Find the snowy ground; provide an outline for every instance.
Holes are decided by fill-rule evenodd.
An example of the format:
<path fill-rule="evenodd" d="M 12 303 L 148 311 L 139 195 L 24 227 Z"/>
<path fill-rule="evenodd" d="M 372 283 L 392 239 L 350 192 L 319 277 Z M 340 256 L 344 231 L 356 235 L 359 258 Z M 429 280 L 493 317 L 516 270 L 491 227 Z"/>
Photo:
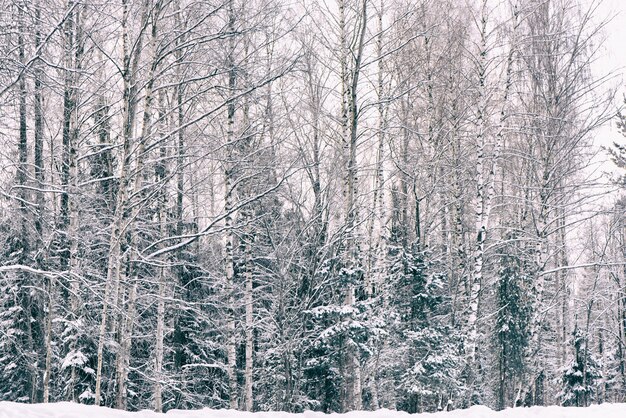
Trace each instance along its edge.
<path fill-rule="evenodd" d="M 626 404 L 606 404 L 592 406 L 588 408 L 565 408 L 553 406 L 547 407 L 519 408 L 496 412 L 484 407 L 479 406 L 464 410 L 416 415 L 425 418 L 597 418 L 626 418 Z M 0 402 L 0 418 L 145 418 L 155 418 L 163 415 L 151 411 L 127 412 L 107 408 L 66 403 L 40 404 L 34 405 L 5 402 Z M 212 410 L 207 409 L 195 411 L 170 411 L 165 415 L 169 417 L 188 418 L 328 418 L 326 414 L 315 412 L 306 412 L 302 414 L 292 414 L 281 412 L 269 412 L 249 413 L 225 410 Z M 331 414 L 336 418 L 408 418 L 409 414 L 402 412 L 383 410 L 372 412 L 352 412 L 345 414 Z"/>

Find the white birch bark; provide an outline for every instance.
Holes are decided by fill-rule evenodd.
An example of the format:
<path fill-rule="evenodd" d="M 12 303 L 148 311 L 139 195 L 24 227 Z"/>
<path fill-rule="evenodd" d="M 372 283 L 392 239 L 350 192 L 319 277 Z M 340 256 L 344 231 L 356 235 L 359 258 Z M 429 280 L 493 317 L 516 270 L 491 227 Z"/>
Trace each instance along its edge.
<path fill-rule="evenodd" d="M 513 83 L 513 69 L 517 40 L 517 32 L 519 25 L 519 19 L 517 6 L 513 12 L 513 29 L 506 64 L 503 93 L 500 105 L 500 114 L 492 154 L 489 159 L 486 148 L 489 126 L 487 104 L 488 89 L 487 72 L 488 53 L 487 36 L 487 1 L 483 1 L 481 15 L 481 48 L 479 62 L 479 101 L 477 151 L 477 197 L 475 203 L 476 240 L 473 258 L 473 273 L 469 300 L 470 310 L 468 321 L 469 331 L 466 351 L 472 363 L 476 360 L 476 350 L 478 338 L 478 315 L 483 277 L 484 255 L 484 248 L 489 228 L 489 221 L 495 195 L 495 184 L 501 150 L 504 145 L 508 115 L 507 109 L 510 93 Z"/>
<path fill-rule="evenodd" d="M 485 235 L 487 231 L 486 218 L 486 208 L 488 204 L 486 193 L 487 182 L 485 173 L 486 165 L 486 139 L 488 124 L 487 103 L 487 35 L 487 1 L 483 0 L 481 9 L 480 24 L 480 35 L 481 39 L 478 62 L 478 108 L 477 123 L 478 129 L 476 143 L 476 179 L 475 220 L 476 238 L 473 257 L 473 268 L 471 280 L 469 299 L 469 313 L 467 321 L 468 333 L 466 344 L 466 353 L 468 357 L 469 364 L 473 365 L 476 360 L 476 349 L 478 337 L 478 319 L 479 299 L 481 290 Z"/>
<path fill-rule="evenodd" d="M 151 54 L 150 64 L 145 91 L 141 135 L 137 141 L 135 153 L 136 155 L 134 171 L 135 175 L 132 193 L 129 197 L 140 199 L 143 186 L 144 174 L 144 160 L 147 146 L 152 134 L 152 124 L 153 92 L 155 80 L 155 73 L 158 63 L 156 48 L 158 25 L 161 8 L 161 1 L 157 0 L 151 8 L 152 19 L 151 32 L 146 50 Z M 139 278 L 136 271 L 136 266 L 131 266 L 132 276 L 134 280 L 134 286 L 131 290 L 131 296 L 128 304 L 126 316 L 128 323 L 120 333 L 121 339 L 118 357 L 122 360 L 118 362 L 118 366 L 128 369 L 130 357 L 130 351 L 132 344 L 132 320 L 134 308 L 134 299 L 136 295 Z M 130 230 L 130 239 L 129 243 L 131 258 L 138 258 L 137 243 L 137 232 L 132 223 L 138 215 L 141 205 L 134 204 L 123 229 Z M 126 384 L 125 380 L 127 376 L 127 370 L 118 370 L 118 380 L 117 407 L 121 409 L 126 409 Z M 160 298 L 160 303 L 164 300 Z"/>
<path fill-rule="evenodd" d="M 237 409 L 239 401 L 236 368 L 236 346 L 235 301 L 234 294 L 235 290 L 234 253 L 235 238 L 233 228 L 233 217 L 232 212 L 235 195 L 233 173 L 233 168 L 235 132 L 235 115 L 236 109 L 234 96 L 237 83 L 234 59 L 235 49 L 234 37 L 235 27 L 235 12 L 233 8 L 233 0 L 228 2 L 228 25 L 231 35 L 228 42 L 228 84 L 231 97 L 228 102 L 227 109 L 227 150 L 224 178 L 224 209 L 226 214 L 224 219 L 225 237 L 225 268 L 227 300 L 226 350 L 227 354 L 227 372 L 230 392 L 229 397 L 230 409 Z"/>
<path fill-rule="evenodd" d="M 164 345 L 165 323 L 165 311 L 166 305 L 165 300 L 167 292 L 166 272 L 171 270 L 163 265 L 159 269 L 159 285 L 157 298 L 157 320 L 156 331 L 155 354 L 154 397 L 154 410 L 157 412 L 162 412 L 163 404 L 162 394 L 163 376 Z M 167 204 L 168 200 L 167 187 L 161 183 L 167 182 L 168 172 L 167 168 L 169 157 L 166 145 L 162 141 L 160 156 L 162 168 L 156 175 L 157 183 L 161 184 L 161 188 L 158 205 L 159 227 L 160 236 L 166 236 L 167 232 L 167 227 L 166 222 L 168 217 L 167 210 Z M 160 127 L 164 122 L 164 94 L 162 90 L 159 94 L 159 115 Z M 162 260 L 163 264 L 167 263 L 167 258 L 163 255 Z M 159 140 L 163 141 L 163 137 L 162 132 L 159 132 Z M 182 166 L 177 168 L 182 171 Z"/>
<path fill-rule="evenodd" d="M 117 193 L 114 216 L 112 224 L 107 263 L 107 275 L 105 285 L 105 292 L 99 329 L 95 389 L 95 404 L 100 406 L 101 398 L 101 387 L 104 347 L 106 336 L 109 305 L 118 306 L 118 300 L 122 260 L 121 255 L 121 242 L 125 228 L 124 219 L 125 205 L 127 204 L 128 188 L 130 180 L 129 175 L 132 141 L 134 126 L 136 107 L 135 97 L 137 88 L 135 80 L 143 46 L 143 31 L 139 36 L 134 50 L 134 54 L 131 58 L 128 28 L 129 8 L 128 0 L 122 0 L 122 40 L 123 50 L 124 86 L 123 133 L 122 137 L 123 143 L 118 171 L 119 187 Z M 149 0 L 144 0 L 142 11 L 142 28 L 146 26 L 149 8 Z"/>

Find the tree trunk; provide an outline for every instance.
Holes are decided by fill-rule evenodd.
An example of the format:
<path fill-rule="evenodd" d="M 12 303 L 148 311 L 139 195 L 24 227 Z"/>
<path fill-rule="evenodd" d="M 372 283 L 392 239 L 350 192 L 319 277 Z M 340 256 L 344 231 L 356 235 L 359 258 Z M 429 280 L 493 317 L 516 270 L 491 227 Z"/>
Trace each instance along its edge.
<path fill-rule="evenodd" d="M 234 245 L 235 239 L 233 228 L 233 217 L 232 212 L 234 205 L 235 194 L 234 183 L 234 166 L 235 116 L 236 108 L 234 95 L 237 84 L 237 74 L 234 61 L 235 47 L 234 41 L 235 23 L 235 13 L 233 9 L 233 0 L 228 2 L 228 27 L 231 34 L 229 38 L 228 73 L 228 85 L 231 96 L 227 105 L 227 154 L 225 164 L 224 184 L 225 234 L 225 265 L 226 287 L 228 301 L 227 306 L 227 327 L 226 336 L 227 370 L 230 391 L 229 400 L 231 409 L 237 409 L 239 400 L 236 367 L 236 352 L 235 297 Z"/>
<path fill-rule="evenodd" d="M 476 143 L 476 174 L 477 178 L 476 187 L 475 214 L 476 236 L 473 258 L 473 267 L 469 298 L 469 313 L 467 321 L 468 334 L 466 352 L 470 369 L 471 379 L 475 379 L 475 363 L 477 355 L 478 327 L 478 321 L 479 299 L 481 294 L 484 257 L 484 246 L 486 237 L 488 220 L 486 210 L 489 204 L 487 200 L 487 177 L 485 172 L 487 159 L 485 148 L 488 123 L 487 106 L 487 52 L 487 1 L 483 0 L 481 12 L 480 31 L 481 38 L 478 65 L 479 87 L 477 124 L 478 128 Z"/>
<path fill-rule="evenodd" d="M 163 368 L 164 352 L 165 305 L 166 289 L 167 288 L 166 275 L 167 267 L 163 266 L 159 268 L 159 284 L 157 306 L 157 315 L 155 357 L 154 396 L 154 410 L 161 413 L 163 408 L 162 401 Z M 167 182 L 168 172 L 168 153 L 167 148 L 161 134 L 159 134 L 159 140 L 163 141 L 160 150 L 160 160 L 157 166 L 155 175 L 157 184 L 161 185 L 161 189 L 158 203 L 159 233 L 161 237 L 167 236 L 167 204 L 168 200 L 167 187 L 162 183 Z M 159 123 L 163 125 L 165 116 L 163 109 L 164 103 L 163 94 L 162 90 L 159 95 Z M 162 263 L 167 263 L 166 257 L 163 257 Z"/>
<path fill-rule="evenodd" d="M 156 345 L 155 350 L 154 405 L 154 410 L 157 412 L 162 412 L 162 393 L 164 346 L 165 298 L 165 294 L 166 280 L 164 271 L 166 267 L 161 267 L 159 270 L 159 285 L 157 307 Z M 164 216 L 163 212 L 160 216 Z"/>
<path fill-rule="evenodd" d="M 122 139 L 123 143 L 120 159 L 118 175 L 119 183 L 109 245 L 109 252 L 107 262 L 107 275 L 105 285 L 105 291 L 99 331 L 97 357 L 95 395 L 95 404 L 100 406 L 101 396 L 101 386 L 104 346 L 106 337 L 108 308 L 110 303 L 117 307 L 122 263 L 120 251 L 124 232 L 125 205 L 127 204 L 127 196 L 130 179 L 128 174 L 131 155 L 132 135 L 135 123 L 137 86 L 135 80 L 143 47 L 143 31 L 139 35 L 134 50 L 134 56 L 130 56 L 129 30 L 128 25 L 129 7 L 128 0 L 122 0 L 123 11 L 122 28 L 123 60 L 124 64 L 123 79 L 124 83 Z M 142 15 L 142 28 L 146 27 L 150 1 L 144 0 Z"/>
<path fill-rule="evenodd" d="M 126 316 L 121 322 L 120 331 L 120 354 L 117 359 L 117 388 L 116 407 L 124 411 L 127 407 L 127 396 L 126 383 L 130 361 L 130 351 L 132 338 L 132 332 L 135 314 L 135 307 L 137 291 L 137 282 L 130 289 L 127 305 Z"/>
<path fill-rule="evenodd" d="M 37 214 L 35 221 L 35 229 L 39 236 L 39 241 L 43 241 L 43 232 L 42 219 L 45 212 L 45 207 L 44 194 L 42 189 L 44 180 L 43 151 L 43 92 L 42 79 L 43 73 L 39 64 L 34 66 L 34 128 L 34 160 L 35 178 L 37 190 L 36 194 Z M 35 4 L 35 18 L 37 22 L 35 29 L 35 49 L 39 50 L 41 43 L 41 32 L 39 23 L 41 18 L 41 9 L 40 0 L 37 0 Z"/>
<path fill-rule="evenodd" d="M 252 254 L 251 250 L 252 242 L 246 243 L 246 256 L 245 289 L 244 297 L 245 309 L 245 336 L 246 340 L 245 345 L 245 411 L 253 412 L 253 333 L 254 329 L 253 306 L 254 301 L 253 292 L 253 263 L 251 262 Z M 253 240 L 252 235 L 250 235 L 250 239 Z"/>

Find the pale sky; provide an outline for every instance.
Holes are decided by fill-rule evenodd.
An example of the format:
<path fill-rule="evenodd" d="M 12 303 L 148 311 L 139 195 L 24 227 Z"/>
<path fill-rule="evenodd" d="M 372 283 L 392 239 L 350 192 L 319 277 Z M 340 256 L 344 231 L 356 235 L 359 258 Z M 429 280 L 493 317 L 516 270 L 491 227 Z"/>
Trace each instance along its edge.
<path fill-rule="evenodd" d="M 626 0 L 602 0 L 595 18 L 599 21 L 605 18 L 613 16 L 611 20 L 607 25 L 604 31 L 605 42 L 602 46 L 602 54 L 595 66 L 594 70 L 599 77 L 611 72 L 615 73 L 615 79 L 610 83 L 614 86 L 619 86 L 615 106 L 622 104 L 622 98 L 626 92 L 624 87 L 626 67 Z M 615 121 L 612 121 L 599 132 L 598 144 L 603 145 L 609 145 L 615 141 L 626 142 L 626 140 L 618 131 L 615 125 Z M 588 0 L 591 3 L 597 4 L 599 0 Z"/>
<path fill-rule="evenodd" d="M 615 67 L 622 67 L 626 67 L 626 0 L 603 0 L 598 9 L 598 18 L 601 19 L 604 17 L 614 16 L 608 24 L 606 28 L 605 56 L 601 57 L 603 62 L 608 68 Z M 595 4 L 599 0 L 592 0 Z"/>

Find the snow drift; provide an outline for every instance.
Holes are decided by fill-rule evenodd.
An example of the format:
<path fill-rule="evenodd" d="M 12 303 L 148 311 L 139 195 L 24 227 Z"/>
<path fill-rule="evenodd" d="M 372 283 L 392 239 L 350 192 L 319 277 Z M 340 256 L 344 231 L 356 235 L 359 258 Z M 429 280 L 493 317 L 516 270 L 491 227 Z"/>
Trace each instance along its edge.
<path fill-rule="evenodd" d="M 469 409 L 446 412 L 418 414 L 412 416 L 428 418 L 594 418 L 621 418 L 626 417 L 626 404 L 604 404 L 591 406 L 587 408 L 568 408 L 555 406 L 509 409 L 497 412 L 483 406 L 476 406 Z M 149 418 L 155 418 L 163 415 L 150 411 L 128 412 L 108 408 L 76 404 L 67 402 L 46 404 L 24 404 L 9 402 L 0 402 L 0 418 Z M 204 409 L 192 411 L 174 410 L 168 411 L 165 415 L 169 417 L 188 418 L 329 418 L 328 414 L 307 411 L 301 414 L 294 414 L 283 412 L 262 412 L 252 413 L 237 411 Z M 382 409 L 375 411 L 356 411 L 343 414 L 329 414 L 337 418 L 407 418 L 412 415 L 405 412 L 401 412 Z"/>

